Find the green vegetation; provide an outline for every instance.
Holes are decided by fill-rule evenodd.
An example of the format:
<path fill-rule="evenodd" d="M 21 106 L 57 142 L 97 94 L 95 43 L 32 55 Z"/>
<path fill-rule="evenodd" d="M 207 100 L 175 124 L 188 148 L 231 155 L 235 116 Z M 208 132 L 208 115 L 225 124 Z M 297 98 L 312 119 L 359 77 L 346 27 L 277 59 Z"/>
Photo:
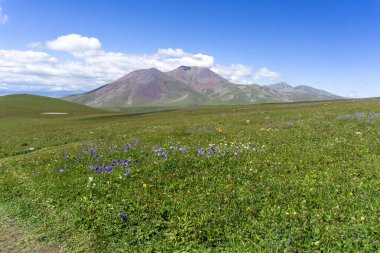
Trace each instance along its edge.
<path fill-rule="evenodd" d="M 32 111 L 26 102 L 23 106 L 13 107 L 15 102 L 0 100 L 0 213 L 14 219 L 28 231 L 28 236 L 43 245 L 50 244 L 66 252 L 312 252 L 379 252 L 380 210 L 380 119 L 380 102 L 375 100 L 336 101 L 199 108 L 165 112 L 125 114 L 95 110 L 69 103 L 67 107 Z M 71 113 L 66 115 L 42 115 L 41 112 L 58 110 Z M 5 109 L 12 102 L 12 115 Z"/>
<path fill-rule="evenodd" d="M 34 95 L 22 94 L 20 95 L 14 95 L 0 96 L 0 114 L 2 117 L 9 116 L 23 116 L 32 114 L 32 115 L 40 113 L 59 112 L 78 115 L 79 114 L 83 115 L 84 114 L 98 113 L 103 112 L 99 109 L 96 109 L 86 106 L 58 99 L 40 96 Z"/>

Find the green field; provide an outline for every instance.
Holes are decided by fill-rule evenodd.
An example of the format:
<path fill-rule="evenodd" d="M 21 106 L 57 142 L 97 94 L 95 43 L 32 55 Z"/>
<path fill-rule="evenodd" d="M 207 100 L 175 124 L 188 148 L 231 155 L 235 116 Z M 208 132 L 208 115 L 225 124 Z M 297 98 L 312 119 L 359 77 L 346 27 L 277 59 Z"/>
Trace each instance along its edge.
<path fill-rule="evenodd" d="M 1 235 L 21 229 L 18 240 L 11 240 L 3 235 L 0 239 L 0 251 L 12 250 L 42 252 L 54 249 L 66 252 L 380 252 L 380 100 L 351 100 L 277 104 L 208 107 L 149 113 L 128 112 L 120 113 L 103 111 L 53 99 L 25 95 L 21 96 L 0 97 L 0 215 Z M 43 112 L 65 112 L 65 115 L 47 115 Z"/>

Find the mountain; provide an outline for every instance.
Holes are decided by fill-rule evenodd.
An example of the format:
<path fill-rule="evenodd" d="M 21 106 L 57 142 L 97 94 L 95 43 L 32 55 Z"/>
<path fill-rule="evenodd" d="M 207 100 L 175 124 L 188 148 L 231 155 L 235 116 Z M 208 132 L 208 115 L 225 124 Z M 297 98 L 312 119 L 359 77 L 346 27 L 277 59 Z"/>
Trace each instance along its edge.
<path fill-rule="evenodd" d="M 225 90 L 231 83 L 227 80 L 222 77 L 209 69 L 204 67 L 196 67 L 180 66 L 174 70 L 166 73 L 169 76 L 179 80 L 186 84 L 196 91 L 203 94 L 211 94 L 217 91 Z"/>
<path fill-rule="evenodd" d="M 90 92 L 66 97 L 65 99 L 71 101 L 96 107 L 118 107 L 120 108 L 136 106 L 181 105 L 202 104 L 208 99 L 201 94 L 195 91 L 179 80 L 171 77 L 152 67 L 151 69 L 137 70 L 126 75 L 109 84 L 103 86 Z"/>
<path fill-rule="evenodd" d="M 280 93 L 282 97 L 290 101 L 308 101 L 325 100 L 329 100 L 342 99 L 342 97 L 340 97 L 331 93 L 318 89 L 309 86 L 303 85 L 298 86 L 294 87 L 291 86 L 286 83 L 282 82 L 283 83 L 279 83 L 266 86 L 267 87 L 274 91 L 276 91 Z"/>
<path fill-rule="evenodd" d="M 208 98 L 207 104 L 245 104 L 252 103 L 275 102 L 283 102 L 283 99 L 275 94 L 272 94 L 258 85 L 241 85 L 232 83 L 214 72 L 208 68 L 202 67 L 198 67 L 180 66 L 174 70 L 164 73 L 167 75 L 181 81 L 194 90 Z"/>
<path fill-rule="evenodd" d="M 222 104 L 244 104 L 257 103 L 280 102 L 324 100 L 337 99 L 341 98 L 330 93 L 307 86 L 301 86 L 293 87 L 285 83 L 279 83 L 266 86 L 262 86 L 255 84 L 245 85 L 232 83 L 219 75 L 208 68 L 202 67 L 181 66 L 173 70 L 165 73 L 153 68 L 134 71 L 120 78 L 113 82 L 86 93 L 69 96 L 62 99 L 95 107 L 123 108 L 130 107 L 153 106 L 180 106 Z"/>

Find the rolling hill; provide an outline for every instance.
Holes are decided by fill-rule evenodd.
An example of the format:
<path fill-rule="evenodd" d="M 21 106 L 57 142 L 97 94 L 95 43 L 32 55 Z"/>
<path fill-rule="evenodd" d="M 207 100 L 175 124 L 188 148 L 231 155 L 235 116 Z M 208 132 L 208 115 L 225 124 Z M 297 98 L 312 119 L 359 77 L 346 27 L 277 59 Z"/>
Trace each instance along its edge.
<path fill-rule="evenodd" d="M 0 116 L 29 115 L 40 115 L 44 113 L 58 113 L 74 115 L 79 114 L 89 114 L 103 112 L 105 111 L 98 109 L 75 103 L 55 98 L 46 97 L 42 96 L 25 94 L 16 94 L 12 95 L 0 96 Z"/>

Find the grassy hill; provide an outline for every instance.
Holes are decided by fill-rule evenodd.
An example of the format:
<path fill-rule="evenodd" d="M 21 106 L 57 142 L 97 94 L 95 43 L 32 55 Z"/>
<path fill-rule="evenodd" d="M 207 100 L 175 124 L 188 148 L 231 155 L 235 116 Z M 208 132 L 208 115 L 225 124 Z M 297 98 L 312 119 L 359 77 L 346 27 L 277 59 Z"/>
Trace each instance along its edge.
<path fill-rule="evenodd" d="M 31 118 L 22 115 L 0 119 L 0 232 L 6 234 L 2 220 L 16 220 L 15 224 L 24 228 L 23 245 L 48 244 L 65 252 L 379 252 L 380 174 L 380 104 L 378 99 L 232 106 L 213 106 L 163 112 L 132 114 L 86 114 L 75 117 Z M 21 252 L 5 241 L 0 240 L 0 251 Z"/>
<path fill-rule="evenodd" d="M 32 116 L 41 115 L 41 113 L 47 113 L 51 112 L 62 113 L 66 113 L 70 115 L 74 115 L 93 114 L 97 113 L 106 112 L 104 110 L 96 109 L 87 106 L 66 101 L 59 99 L 41 96 L 25 94 L 18 94 L 12 95 L 0 96 L 0 116 L 10 116 L 27 115 Z"/>

